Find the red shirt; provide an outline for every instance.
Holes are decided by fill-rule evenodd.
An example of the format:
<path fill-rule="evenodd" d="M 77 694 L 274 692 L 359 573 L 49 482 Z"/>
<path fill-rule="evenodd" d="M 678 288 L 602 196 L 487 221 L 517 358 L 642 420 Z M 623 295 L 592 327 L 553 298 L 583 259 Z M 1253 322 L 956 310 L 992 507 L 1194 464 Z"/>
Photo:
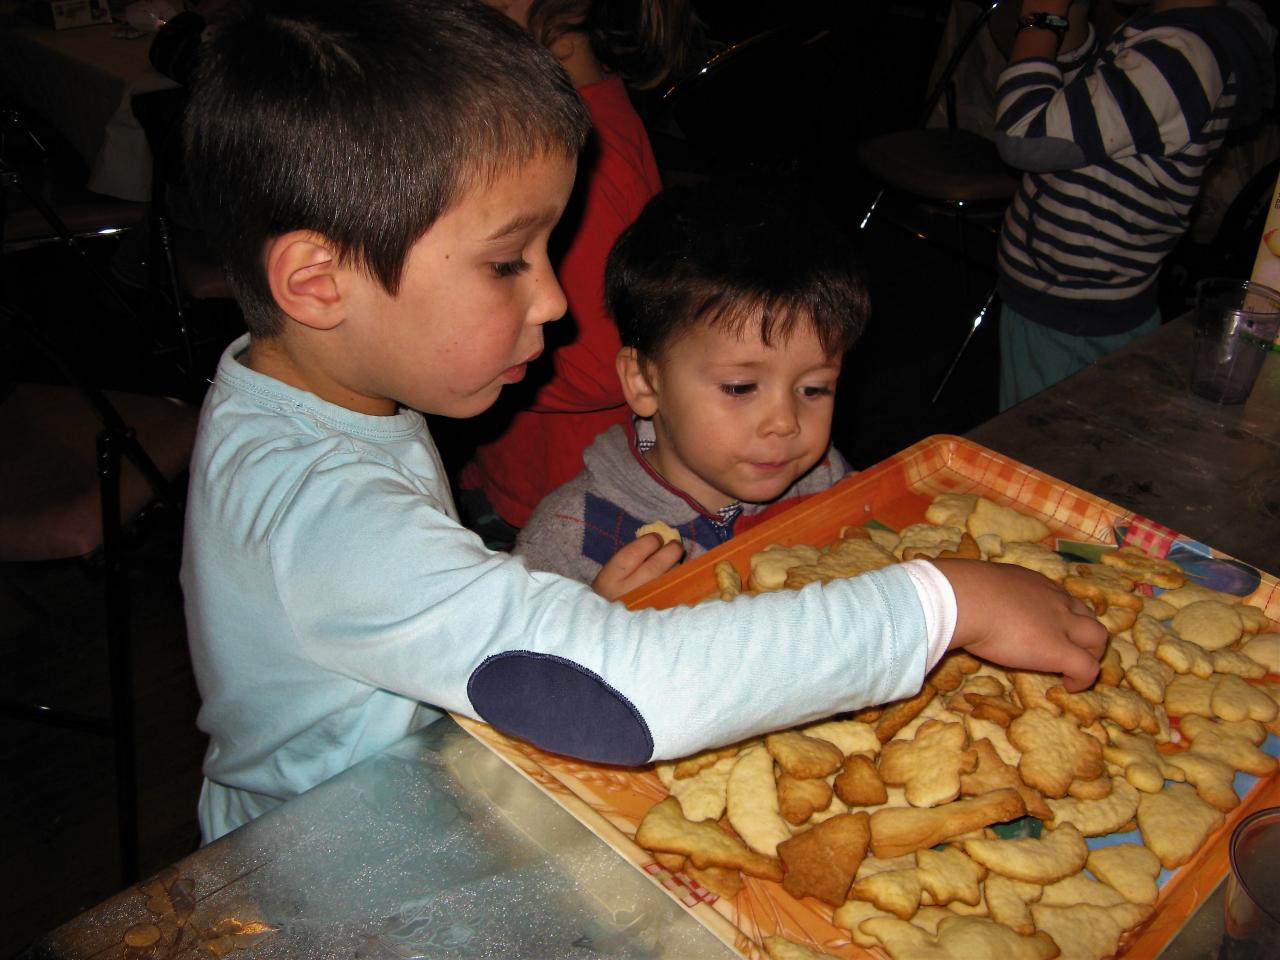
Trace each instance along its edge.
<path fill-rule="evenodd" d="M 556 270 L 568 302 L 568 315 L 556 324 L 576 324 L 574 339 L 547 352 L 554 373 L 537 393 L 531 407 L 517 412 L 498 439 L 479 447 L 460 478 L 464 488 L 481 488 L 502 519 L 521 527 L 544 496 L 583 470 L 582 452 L 599 433 L 630 418 L 615 371 L 615 357 L 621 346 L 617 331 L 604 306 L 604 272 L 608 253 L 619 234 L 635 219 L 647 201 L 662 188 L 657 166 L 643 123 L 631 105 L 622 79 L 614 75 L 579 89 L 594 124 L 594 147 L 589 144 L 580 173 L 586 185 L 578 228 Z"/>

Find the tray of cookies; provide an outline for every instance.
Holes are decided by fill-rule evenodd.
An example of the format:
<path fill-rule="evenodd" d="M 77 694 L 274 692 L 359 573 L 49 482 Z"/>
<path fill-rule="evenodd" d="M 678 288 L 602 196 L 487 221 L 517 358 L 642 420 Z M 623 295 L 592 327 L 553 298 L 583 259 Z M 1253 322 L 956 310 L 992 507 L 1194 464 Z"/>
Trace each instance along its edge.
<path fill-rule="evenodd" d="M 1280 803 L 1280 592 L 1276 578 L 961 437 L 929 437 L 625 597 L 632 608 L 729 601 L 739 593 L 788 589 L 917 557 L 962 556 L 1032 567 L 1087 601 L 1111 635 L 1099 682 L 1083 693 L 1069 694 L 1054 676 L 998 668 L 961 653 L 947 654 L 915 697 L 639 770 L 596 765 L 553 755 L 462 717 L 457 721 L 669 892 L 739 955 L 755 958 L 1074 957 L 1155 956 L 1226 874 L 1229 831 L 1248 811 Z"/>

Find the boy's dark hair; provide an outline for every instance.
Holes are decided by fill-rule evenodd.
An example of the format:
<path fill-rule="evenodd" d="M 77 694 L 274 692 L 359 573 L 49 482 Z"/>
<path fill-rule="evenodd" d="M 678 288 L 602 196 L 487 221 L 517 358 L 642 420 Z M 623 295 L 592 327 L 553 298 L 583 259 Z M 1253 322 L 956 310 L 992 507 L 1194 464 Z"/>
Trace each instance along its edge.
<path fill-rule="evenodd" d="M 224 264 L 251 333 L 268 337 L 278 332 L 282 321 L 262 268 L 263 245 L 271 238 L 296 229 L 314 230 L 332 241 L 340 251 L 395 295 L 409 249 L 463 193 L 544 154 L 577 155 L 590 128 L 585 109 L 560 64 L 509 17 L 475 0 L 268 0 L 252 5 L 241 18 L 221 26 L 202 52 L 185 127 L 186 166 L 200 219 Z"/>
<path fill-rule="evenodd" d="M 797 325 L 810 324 L 822 346 L 832 357 L 844 354 L 862 334 L 870 309 L 860 255 L 852 241 L 818 206 L 816 200 L 798 188 L 749 178 L 669 189 L 654 197 L 613 246 L 606 269 L 606 304 L 619 329 L 621 341 L 647 360 L 659 359 L 665 347 L 697 324 L 707 323 L 739 336 L 758 323 L 764 343 L 786 339 Z"/>

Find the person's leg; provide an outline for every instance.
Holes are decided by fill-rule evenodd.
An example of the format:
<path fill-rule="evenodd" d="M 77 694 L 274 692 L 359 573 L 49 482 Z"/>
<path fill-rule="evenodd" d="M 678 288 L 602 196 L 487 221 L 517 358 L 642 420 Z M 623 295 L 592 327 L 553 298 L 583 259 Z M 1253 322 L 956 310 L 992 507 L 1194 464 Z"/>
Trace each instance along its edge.
<path fill-rule="evenodd" d="M 1084 337 L 1068 334 L 1039 325 L 1003 305 L 1000 320 L 1000 364 L 999 407 L 1002 411 L 1063 379 L 1132 341 L 1158 328 L 1160 324 L 1160 315 L 1158 310 L 1148 319 L 1131 330 L 1118 334 L 1099 337 Z"/>

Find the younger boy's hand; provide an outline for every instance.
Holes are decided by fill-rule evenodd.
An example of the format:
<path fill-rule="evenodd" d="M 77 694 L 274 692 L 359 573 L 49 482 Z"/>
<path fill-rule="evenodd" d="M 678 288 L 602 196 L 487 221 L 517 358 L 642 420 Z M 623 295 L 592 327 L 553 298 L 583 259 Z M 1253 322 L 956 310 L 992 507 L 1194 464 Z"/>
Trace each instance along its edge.
<path fill-rule="evenodd" d="M 614 600 L 643 585 L 674 568 L 682 559 L 684 552 L 682 543 L 674 540 L 665 544 L 657 533 L 649 533 L 625 545 L 604 564 L 592 584 L 593 591 L 608 600 Z"/>
<path fill-rule="evenodd" d="M 1096 677 L 1109 635 L 1085 602 L 1069 595 L 1064 589 L 1039 573 L 1014 565 L 952 559 L 932 561 L 953 586 L 958 606 L 957 624 L 950 648 L 963 647 L 976 656 L 1013 668 L 1063 674 L 1065 688 L 1072 693 L 1088 688 Z"/>

